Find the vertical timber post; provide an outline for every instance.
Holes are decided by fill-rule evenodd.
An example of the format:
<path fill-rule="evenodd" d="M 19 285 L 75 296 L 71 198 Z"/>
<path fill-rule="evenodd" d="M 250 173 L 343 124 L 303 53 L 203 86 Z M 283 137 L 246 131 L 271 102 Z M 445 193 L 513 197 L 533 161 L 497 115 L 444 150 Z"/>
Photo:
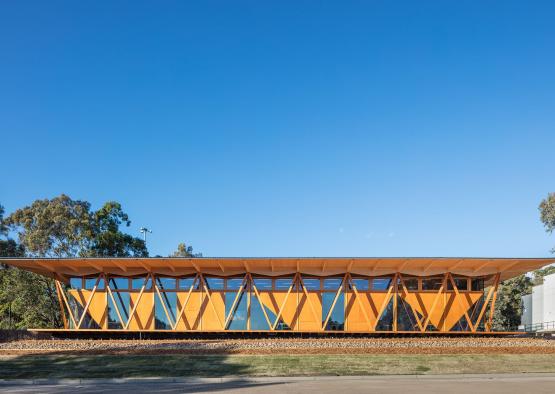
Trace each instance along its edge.
<path fill-rule="evenodd" d="M 251 329 L 251 301 L 252 283 L 253 279 L 249 272 L 247 279 L 247 330 L 250 331 Z"/>
<path fill-rule="evenodd" d="M 495 304 L 497 296 L 498 291 L 498 287 L 500 279 L 500 273 L 497 273 L 495 277 L 494 284 L 494 292 L 492 302 L 491 301 L 490 311 L 488 319 L 488 323 L 486 329 L 487 332 L 491 332 L 493 318 L 494 314 Z"/>
<path fill-rule="evenodd" d="M 60 282 L 57 280 L 55 280 L 55 284 L 58 301 L 59 303 L 60 311 L 64 326 L 64 329 L 68 329 L 68 322 L 65 313 L 61 296 L 61 289 L 60 291 L 61 286 Z"/>
<path fill-rule="evenodd" d="M 393 299 L 393 331 L 396 332 L 398 327 L 397 321 L 398 317 L 397 314 L 397 310 L 398 298 L 397 300 L 398 292 L 398 282 L 399 272 L 394 275 L 393 281 L 394 279 L 393 288 L 394 292 Z"/>

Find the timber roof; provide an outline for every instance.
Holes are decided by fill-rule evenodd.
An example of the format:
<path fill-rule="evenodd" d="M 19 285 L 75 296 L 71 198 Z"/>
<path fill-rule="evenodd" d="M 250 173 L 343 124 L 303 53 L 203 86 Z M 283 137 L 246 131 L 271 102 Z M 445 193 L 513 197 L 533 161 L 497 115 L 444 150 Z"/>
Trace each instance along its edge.
<path fill-rule="evenodd" d="M 503 280 L 555 263 L 555 258 L 487 258 L 441 257 L 386 257 L 382 258 L 350 257 L 339 258 L 335 257 L 272 257 L 180 258 L 154 258 L 0 258 L 0 262 L 49 277 L 67 281 L 69 277 L 94 275 L 102 272 L 113 275 L 124 276 L 140 275 L 150 272 L 161 275 L 180 276 L 201 272 L 207 275 L 230 276 L 243 274 L 247 272 L 254 274 L 272 276 L 290 275 L 298 272 L 302 274 L 321 276 L 340 275 L 348 272 L 354 275 L 375 276 L 389 275 L 398 272 L 405 275 L 422 276 L 431 276 L 449 272 L 458 275 L 477 277 L 500 273 Z"/>

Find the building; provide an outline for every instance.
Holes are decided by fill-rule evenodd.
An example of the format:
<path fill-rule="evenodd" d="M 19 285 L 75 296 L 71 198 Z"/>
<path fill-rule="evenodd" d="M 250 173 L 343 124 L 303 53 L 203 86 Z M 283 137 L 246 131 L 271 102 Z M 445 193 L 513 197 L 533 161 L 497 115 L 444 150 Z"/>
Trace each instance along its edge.
<path fill-rule="evenodd" d="M 522 297 L 523 305 L 523 315 L 521 320 L 521 324 L 526 331 L 555 330 L 555 273 L 544 277 L 543 284 L 534 286 L 532 290 L 532 294 L 526 295 Z"/>
<path fill-rule="evenodd" d="M 361 333 L 446 332 L 464 333 L 491 332 L 491 324 L 499 282 L 552 263 L 554 259 L 434 258 L 71 258 L 67 259 L 0 259 L 0 262 L 55 279 L 65 330 L 96 330 L 206 332 L 281 332 L 285 331 L 319 333 L 334 332 Z"/>

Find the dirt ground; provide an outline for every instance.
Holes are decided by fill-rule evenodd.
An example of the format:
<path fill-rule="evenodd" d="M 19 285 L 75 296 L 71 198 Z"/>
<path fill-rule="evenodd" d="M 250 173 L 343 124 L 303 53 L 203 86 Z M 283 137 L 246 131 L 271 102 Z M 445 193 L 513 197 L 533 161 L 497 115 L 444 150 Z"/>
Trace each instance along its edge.
<path fill-rule="evenodd" d="M 147 355 L 162 354 L 246 354 L 256 355 L 271 354 L 555 354 L 555 340 L 538 338 L 462 337 L 458 338 L 447 337 L 409 338 L 280 338 L 254 339 L 208 339 L 204 340 L 192 339 L 170 340 L 97 340 L 69 339 L 19 339 L 0 343 L 0 355 L 61 354 L 104 354 L 108 355 L 121 354 Z"/>

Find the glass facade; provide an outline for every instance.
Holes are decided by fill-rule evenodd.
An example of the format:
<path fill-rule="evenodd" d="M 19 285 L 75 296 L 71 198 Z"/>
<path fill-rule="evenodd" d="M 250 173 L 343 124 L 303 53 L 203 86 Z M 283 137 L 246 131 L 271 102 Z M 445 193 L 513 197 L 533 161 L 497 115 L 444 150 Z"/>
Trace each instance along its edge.
<path fill-rule="evenodd" d="M 238 331 L 292 330 L 299 331 L 342 331 L 359 330 L 361 319 L 376 319 L 371 325 L 377 331 L 418 331 L 426 319 L 426 313 L 421 296 L 427 292 L 437 294 L 445 280 L 444 293 L 449 295 L 445 304 L 439 302 L 437 308 L 451 308 L 455 291 L 450 279 L 446 280 L 443 276 L 417 277 L 406 276 L 395 280 L 393 275 L 373 277 L 356 276 L 352 277 L 344 276 L 322 277 L 303 275 L 273 278 L 253 275 L 225 277 L 198 274 L 181 277 L 161 276 L 101 277 L 97 284 L 97 277 L 71 277 L 68 285 L 72 294 L 70 308 L 76 317 L 86 313 L 80 328 L 124 329 L 129 328 L 172 330 L 220 330 L 223 324 L 225 330 Z M 486 278 L 471 278 L 453 275 L 453 281 L 459 292 L 467 294 L 462 302 L 468 302 L 470 318 L 476 319 L 483 304 L 483 295 Z M 459 318 L 451 324 L 444 316 L 440 322 L 430 319 L 427 330 L 438 330 L 467 331 L 470 327 L 464 318 Z M 86 298 L 94 291 L 97 295 L 94 303 L 101 305 L 85 311 Z M 138 305 L 132 317 L 131 312 L 136 301 Z M 88 292 L 77 298 L 78 292 Z M 434 299 L 429 295 L 426 302 Z M 414 294 L 421 294 L 418 299 Z"/>

